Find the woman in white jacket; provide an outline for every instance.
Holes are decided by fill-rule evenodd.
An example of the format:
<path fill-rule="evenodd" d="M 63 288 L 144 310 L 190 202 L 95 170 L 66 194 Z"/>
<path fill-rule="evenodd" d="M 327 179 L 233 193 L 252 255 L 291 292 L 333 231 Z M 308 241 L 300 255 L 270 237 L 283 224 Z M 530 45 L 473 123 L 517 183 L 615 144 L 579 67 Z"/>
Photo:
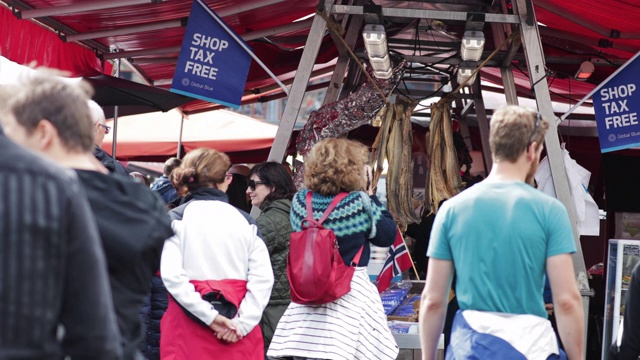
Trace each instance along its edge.
<path fill-rule="evenodd" d="M 266 245 L 257 233 L 257 228 L 249 215 L 229 205 L 225 192 L 232 178 L 227 172 L 231 163 L 227 155 L 212 149 L 201 148 L 188 153 L 179 168 L 172 173 L 172 181 L 175 187 L 187 186 L 189 192 L 180 205 L 170 212 L 175 235 L 165 242 L 161 262 L 161 276 L 170 295 L 169 306 L 161 322 L 161 340 L 160 351 L 162 359 L 216 359 L 222 356 L 226 359 L 264 359 L 262 335 L 258 325 L 263 311 L 268 302 L 273 284 L 273 275 Z"/>

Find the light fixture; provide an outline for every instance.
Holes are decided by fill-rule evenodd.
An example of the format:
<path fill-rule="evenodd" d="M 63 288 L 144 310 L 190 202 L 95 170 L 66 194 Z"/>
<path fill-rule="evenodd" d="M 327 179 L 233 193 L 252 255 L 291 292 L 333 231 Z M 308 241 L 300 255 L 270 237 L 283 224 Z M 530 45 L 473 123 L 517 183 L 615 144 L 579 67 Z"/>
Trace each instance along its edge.
<path fill-rule="evenodd" d="M 474 67 L 468 67 L 461 64 L 457 72 L 457 81 L 460 85 L 464 83 L 467 79 L 471 77 L 476 68 Z M 470 85 L 474 83 L 476 79 L 477 74 L 475 74 L 466 84 L 466 85 Z"/>
<path fill-rule="evenodd" d="M 477 61 L 481 59 L 484 46 L 485 42 L 485 38 L 482 31 L 469 30 L 464 33 L 461 43 L 461 47 L 460 51 L 462 59 L 465 61 Z"/>
<path fill-rule="evenodd" d="M 374 76 L 381 79 L 387 79 L 391 77 L 392 73 L 392 68 L 387 45 L 386 32 L 384 26 L 377 24 L 368 24 L 364 26 L 363 34 L 364 44 L 372 67 L 374 71 Z"/>
<path fill-rule="evenodd" d="M 582 81 L 586 81 L 593 73 L 595 69 L 595 67 L 593 63 L 589 61 L 584 61 L 580 66 L 574 77 L 577 80 Z"/>

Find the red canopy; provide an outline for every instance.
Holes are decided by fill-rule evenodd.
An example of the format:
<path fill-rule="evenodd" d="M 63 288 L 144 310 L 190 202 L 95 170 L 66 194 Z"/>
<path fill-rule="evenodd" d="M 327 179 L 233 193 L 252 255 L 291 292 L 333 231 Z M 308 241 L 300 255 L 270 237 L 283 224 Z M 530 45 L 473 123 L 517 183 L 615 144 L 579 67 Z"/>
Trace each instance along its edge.
<path fill-rule="evenodd" d="M 43 66 L 69 71 L 73 77 L 89 77 L 99 75 L 103 73 L 111 74 L 112 66 L 109 62 L 99 60 L 93 51 L 76 43 L 65 43 L 54 33 L 29 21 L 21 21 L 16 18 L 9 9 L 0 6 L 0 55 L 20 64 L 29 64 L 34 61 L 38 66 Z"/>

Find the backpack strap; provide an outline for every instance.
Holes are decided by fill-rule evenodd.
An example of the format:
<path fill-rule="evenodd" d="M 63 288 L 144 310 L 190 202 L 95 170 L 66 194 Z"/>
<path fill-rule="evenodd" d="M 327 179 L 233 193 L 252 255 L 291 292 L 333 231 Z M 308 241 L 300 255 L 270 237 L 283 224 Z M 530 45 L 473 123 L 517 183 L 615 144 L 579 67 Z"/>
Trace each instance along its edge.
<path fill-rule="evenodd" d="M 327 219 L 329 215 L 335 208 L 345 197 L 350 194 L 347 192 L 342 192 L 336 195 L 327 208 L 324 212 L 321 218 L 317 221 L 313 218 L 312 199 L 312 191 L 308 191 L 306 197 L 306 202 L 307 216 L 306 221 L 320 225 Z M 354 258 L 351 263 L 351 266 L 356 267 L 360 261 L 364 248 L 366 241 L 356 254 Z"/>
<path fill-rule="evenodd" d="M 364 249 L 364 247 L 367 243 L 366 240 L 365 242 L 361 248 L 359 250 L 352 261 L 350 265 L 354 267 L 357 267 Z"/>
<path fill-rule="evenodd" d="M 338 204 L 341 201 L 350 193 L 344 192 L 337 194 L 324 212 L 321 218 L 317 221 L 313 218 L 312 199 L 312 191 L 308 191 L 306 197 L 307 221 L 320 225 L 327 219 L 329 215 Z"/>

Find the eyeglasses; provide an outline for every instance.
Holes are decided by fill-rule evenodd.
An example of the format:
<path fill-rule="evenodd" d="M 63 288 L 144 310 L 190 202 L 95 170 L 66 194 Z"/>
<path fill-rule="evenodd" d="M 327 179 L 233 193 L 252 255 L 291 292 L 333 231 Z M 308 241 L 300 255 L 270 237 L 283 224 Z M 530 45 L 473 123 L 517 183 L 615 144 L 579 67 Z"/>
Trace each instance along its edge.
<path fill-rule="evenodd" d="M 109 134 L 111 127 L 103 124 L 98 123 L 98 125 L 104 128 L 105 132 L 105 134 Z"/>
<path fill-rule="evenodd" d="M 536 133 L 542 118 L 542 116 L 540 112 L 538 112 L 536 118 L 535 124 L 532 132 L 529 138 L 529 140 L 527 144 L 527 148 L 533 141 L 533 139 Z"/>
<path fill-rule="evenodd" d="M 249 188 L 253 191 L 255 191 L 256 186 L 262 184 L 266 184 L 266 182 L 262 181 L 255 181 L 250 179 L 246 181 Z"/>

